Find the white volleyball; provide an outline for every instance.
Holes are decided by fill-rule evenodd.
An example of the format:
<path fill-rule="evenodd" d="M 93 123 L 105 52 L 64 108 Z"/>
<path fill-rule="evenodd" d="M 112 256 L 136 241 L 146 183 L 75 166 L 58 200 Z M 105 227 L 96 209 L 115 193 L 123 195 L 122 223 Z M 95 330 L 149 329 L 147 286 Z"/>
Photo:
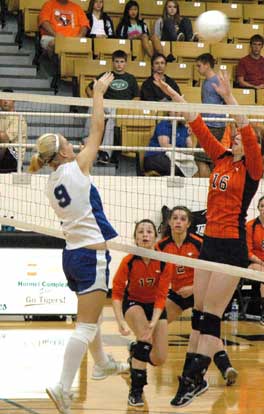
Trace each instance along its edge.
<path fill-rule="evenodd" d="M 199 39 L 204 40 L 210 43 L 215 43 L 221 41 L 226 35 L 228 31 L 229 27 L 229 21 L 226 15 L 220 11 L 214 10 L 210 10 L 199 15 L 195 22 L 195 30 L 198 34 Z"/>

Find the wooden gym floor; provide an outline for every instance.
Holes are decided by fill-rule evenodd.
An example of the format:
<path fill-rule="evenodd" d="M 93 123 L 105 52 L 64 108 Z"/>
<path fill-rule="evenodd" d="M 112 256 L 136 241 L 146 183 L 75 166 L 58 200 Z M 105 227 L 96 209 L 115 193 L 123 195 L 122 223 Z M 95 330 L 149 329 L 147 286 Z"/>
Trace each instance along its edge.
<path fill-rule="evenodd" d="M 210 387 L 206 393 L 196 399 L 188 407 L 176 409 L 170 406 L 169 401 L 174 395 L 178 386 L 177 376 L 181 373 L 190 327 L 190 321 L 178 321 L 170 325 L 168 360 L 162 368 L 148 367 L 148 384 L 145 388 L 145 407 L 136 409 L 127 406 L 128 376 L 113 376 L 101 381 L 94 381 L 89 378 L 93 363 L 90 355 L 85 359 L 74 383 L 75 400 L 72 409 L 72 414 L 132 414 L 137 413 L 162 414 L 176 413 L 183 414 L 264 414 L 264 394 L 263 390 L 264 370 L 264 328 L 257 322 L 238 322 L 237 332 L 230 322 L 222 322 L 222 337 L 226 342 L 228 352 L 233 364 L 239 370 L 239 379 L 235 386 L 227 387 L 212 363 L 207 375 Z M 64 322 L 0 322 L 0 414 L 54 414 L 58 412 L 45 393 L 45 386 L 54 384 L 59 378 L 65 345 L 74 325 Z M 128 338 L 122 337 L 118 334 L 111 307 L 107 306 L 104 311 L 104 322 L 102 327 L 105 349 L 117 359 L 126 360 Z"/>

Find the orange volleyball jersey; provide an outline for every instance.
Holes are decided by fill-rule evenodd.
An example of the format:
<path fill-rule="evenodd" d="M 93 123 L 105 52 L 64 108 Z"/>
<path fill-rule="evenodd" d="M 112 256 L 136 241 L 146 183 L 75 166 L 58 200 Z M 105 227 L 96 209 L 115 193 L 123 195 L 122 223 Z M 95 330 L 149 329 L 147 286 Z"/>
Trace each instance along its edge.
<path fill-rule="evenodd" d="M 157 250 L 164 252 L 192 258 L 198 258 L 202 243 L 202 239 L 197 236 L 192 234 L 188 234 L 183 243 L 179 248 L 171 237 L 167 237 L 159 241 L 156 246 Z M 171 282 L 171 286 L 172 290 L 176 292 L 184 286 L 189 286 L 193 284 L 194 270 L 193 268 L 179 265 L 175 265 L 171 264 L 170 269 L 172 273 Z"/>
<path fill-rule="evenodd" d="M 164 309 L 166 299 L 171 279 L 171 272 L 167 262 L 167 264 L 159 261 L 152 260 L 147 264 L 143 261 L 141 257 L 129 254 L 123 259 L 113 279 L 112 298 L 118 300 L 123 300 L 125 291 L 128 299 L 138 301 L 144 303 L 154 303 L 154 307 Z"/>
<path fill-rule="evenodd" d="M 264 228 L 259 218 L 254 218 L 256 219 L 250 220 L 247 224 L 247 240 L 248 250 L 249 260 L 253 254 L 263 261 L 264 259 Z"/>
<path fill-rule="evenodd" d="M 235 163 L 231 151 L 226 151 L 225 147 L 212 135 L 200 116 L 198 116 L 190 125 L 200 144 L 208 155 L 213 161 L 215 166 L 210 176 L 210 181 L 207 202 L 207 222 L 205 230 L 205 235 L 217 238 L 246 238 L 245 223 L 247 211 L 251 200 L 256 192 L 263 172 L 261 151 L 257 141 L 256 136 L 251 126 L 247 125 L 240 129 L 244 148 L 244 157 Z"/>

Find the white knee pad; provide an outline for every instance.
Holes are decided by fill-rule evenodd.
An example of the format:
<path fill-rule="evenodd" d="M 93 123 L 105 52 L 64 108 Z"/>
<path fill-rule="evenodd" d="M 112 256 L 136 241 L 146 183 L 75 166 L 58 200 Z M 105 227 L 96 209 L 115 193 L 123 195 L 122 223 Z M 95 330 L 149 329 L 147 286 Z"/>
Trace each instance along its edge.
<path fill-rule="evenodd" d="M 86 323 L 81 322 L 77 322 L 76 325 L 75 329 L 72 335 L 72 338 L 74 338 L 86 344 L 92 343 L 96 335 L 98 327 L 98 324 Z"/>

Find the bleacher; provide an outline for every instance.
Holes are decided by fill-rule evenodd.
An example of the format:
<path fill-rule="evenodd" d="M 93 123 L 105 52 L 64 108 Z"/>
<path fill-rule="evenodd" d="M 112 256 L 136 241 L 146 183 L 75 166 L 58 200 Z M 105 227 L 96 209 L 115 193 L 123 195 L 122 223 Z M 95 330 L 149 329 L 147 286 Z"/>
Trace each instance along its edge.
<path fill-rule="evenodd" d="M 210 52 L 216 59 L 217 68 L 227 69 L 234 82 L 236 77 L 236 66 L 239 59 L 248 54 L 249 40 L 252 35 L 258 33 L 264 35 L 264 7 L 256 1 L 240 1 L 236 3 L 206 2 L 193 2 L 180 0 L 179 3 L 181 15 L 189 17 L 193 21 L 201 12 L 214 9 L 222 11 L 229 17 L 230 27 L 227 36 L 220 43 L 211 45 L 202 41 L 196 42 L 163 42 L 164 51 L 166 55 L 171 54 L 176 58 L 175 63 L 167 64 L 167 73 L 184 87 L 190 100 L 195 102 L 199 101 L 198 96 L 198 91 L 201 81 L 195 67 L 195 59 L 200 53 Z M 96 75 L 96 68 L 105 65 L 99 62 L 107 62 L 104 67 L 109 69 L 112 52 L 117 49 L 125 50 L 129 60 L 127 71 L 135 75 L 139 81 L 139 86 L 150 74 L 150 66 L 149 57 L 144 54 L 140 41 L 134 41 L 114 39 L 75 39 L 69 38 L 66 42 L 57 37 L 55 49 L 59 58 L 60 66 L 58 73 L 60 77 L 69 81 L 74 80 L 73 92 L 75 96 L 79 93 L 81 97 L 86 97 L 85 89 L 87 85 Z M 7 0 L 6 5 L 8 10 L 17 13 L 18 29 L 16 36 L 16 43 L 22 48 L 25 36 L 36 36 L 38 32 L 38 19 L 39 11 L 46 0 Z M 138 0 L 142 17 L 146 20 L 151 30 L 156 19 L 162 15 L 164 1 L 154 1 Z M 104 9 L 113 20 L 116 27 L 124 9 L 125 1 L 117 0 L 106 0 Z M 252 103 L 263 104 L 263 94 L 250 90 L 236 92 L 241 104 Z M 74 0 L 86 11 L 88 7 L 89 0 Z M 1 2 L 2 7 L 1 20 L 5 20 L 5 11 Z M 57 93 L 58 85 L 55 81 L 54 85 Z"/>

